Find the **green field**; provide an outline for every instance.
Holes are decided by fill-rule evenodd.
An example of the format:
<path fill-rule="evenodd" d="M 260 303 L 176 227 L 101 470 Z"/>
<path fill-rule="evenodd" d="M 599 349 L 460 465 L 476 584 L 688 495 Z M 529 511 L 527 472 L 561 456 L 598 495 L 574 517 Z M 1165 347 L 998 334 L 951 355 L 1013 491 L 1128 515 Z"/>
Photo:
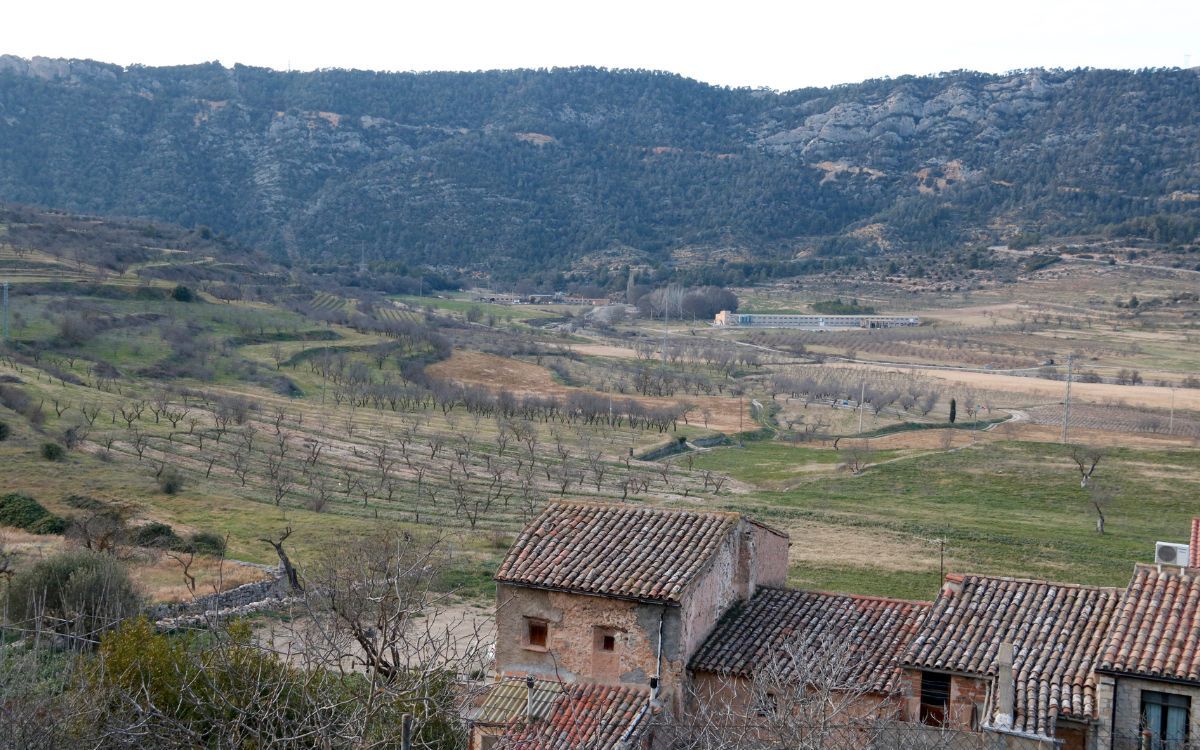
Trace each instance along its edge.
<path fill-rule="evenodd" d="M 829 473 L 800 479 L 786 492 L 755 490 L 725 501 L 726 507 L 742 509 L 783 528 L 816 528 L 815 539 L 793 534 L 793 548 L 822 543 L 822 536 L 863 536 L 861 549 L 804 550 L 805 562 L 793 565 L 791 579 L 796 585 L 864 593 L 927 598 L 934 596 L 938 575 L 938 539 L 945 539 L 946 572 L 975 572 L 1033 577 L 1094 584 L 1124 585 L 1135 562 L 1152 561 L 1155 540 L 1187 541 L 1190 518 L 1200 512 L 1200 451 L 1115 449 L 1103 458 L 1092 482 L 1111 489 L 1111 498 L 1102 506 L 1107 519 L 1106 534 L 1098 535 L 1090 495 L 1079 487 L 1079 476 L 1065 446 L 1041 443 L 997 442 L 948 453 L 935 453 L 873 466 L 859 476 Z M 736 447 L 713 452 L 705 463 L 730 466 L 731 472 L 753 482 L 772 481 L 787 469 L 766 459 L 788 462 L 787 454 L 774 449 L 748 448 L 750 462 L 739 461 Z M 886 566 L 873 559 L 871 539 L 877 537 L 888 553 Z"/>

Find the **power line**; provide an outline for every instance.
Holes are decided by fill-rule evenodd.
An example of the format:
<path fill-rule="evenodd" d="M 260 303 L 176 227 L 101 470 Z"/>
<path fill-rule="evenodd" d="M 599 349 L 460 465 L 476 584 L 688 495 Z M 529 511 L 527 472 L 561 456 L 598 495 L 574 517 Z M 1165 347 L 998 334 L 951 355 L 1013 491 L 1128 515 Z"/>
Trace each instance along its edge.
<path fill-rule="evenodd" d="M 1074 355 L 1069 353 L 1068 358 L 1068 369 L 1067 374 L 1063 421 L 1061 442 L 1064 444 L 1068 443 L 1069 434 L 1070 402 Z"/>

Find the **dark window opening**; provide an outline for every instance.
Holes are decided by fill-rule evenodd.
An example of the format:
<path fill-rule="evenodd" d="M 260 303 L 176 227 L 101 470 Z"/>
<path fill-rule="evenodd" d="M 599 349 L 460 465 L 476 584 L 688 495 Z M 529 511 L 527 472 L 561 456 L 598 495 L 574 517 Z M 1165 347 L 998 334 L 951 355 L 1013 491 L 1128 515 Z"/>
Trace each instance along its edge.
<path fill-rule="evenodd" d="M 1150 736 L 1149 750 L 1183 750 L 1187 745 L 1190 708 L 1190 698 L 1186 696 L 1152 691 L 1141 692 L 1143 731 Z"/>
<path fill-rule="evenodd" d="M 772 716 L 778 712 L 778 702 L 775 693 L 771 692 L 766 692 L 757 696 L 755 710 L 757 716 L 763 718 Z"/>
<path fill-rule="evenodd" d="M 548 637 L 548 626 L 546 622 L 537 620 L 528 620 L 528 646 L 546 648 Z"/>
<path fill-rule="evenodd" d="M 616 645 L 616 640 L 614 635 L 604 635 L 602 641 L 601 648 L 605 651 L 615 651 Z"/>
<path fill-rule="evenodd" d="M 946 674 L 923 672 L 921 680 L 920 711 L 919 720 L 922 724 L 934 726 L 945 726 L 950 690 L 950 676 Z"/>

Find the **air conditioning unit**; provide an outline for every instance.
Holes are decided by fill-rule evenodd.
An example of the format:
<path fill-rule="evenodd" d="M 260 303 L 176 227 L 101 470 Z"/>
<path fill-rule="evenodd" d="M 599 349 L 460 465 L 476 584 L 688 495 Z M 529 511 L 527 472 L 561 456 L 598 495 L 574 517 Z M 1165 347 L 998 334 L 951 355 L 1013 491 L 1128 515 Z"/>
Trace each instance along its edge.
<path fill-rule="evenodd" d="M 1156 542 L 1155 561 L 1156 564 L 1168 565 L 1186 567 L 1189 562 L 1189 545 L 1164 542 Z"/>

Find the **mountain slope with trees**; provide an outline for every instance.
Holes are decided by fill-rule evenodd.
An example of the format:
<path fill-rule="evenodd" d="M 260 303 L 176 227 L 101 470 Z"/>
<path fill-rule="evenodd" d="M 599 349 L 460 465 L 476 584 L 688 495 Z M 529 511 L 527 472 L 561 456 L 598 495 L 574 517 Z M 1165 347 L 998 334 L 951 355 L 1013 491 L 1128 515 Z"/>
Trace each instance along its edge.
<path fill-rule="evenodd" d="M 937 253 L 956 245 L 997 241 L 1019 233 L 1058 235 L 1105 232 L 1187 245 L 1200 233 L 1200 122 L 1194 117 L 1200 82 L 1196 70 L 1110 71 L 1027 71 L 1000 76 L 963 72 L 785 92 L 721 88 L 660 72 L 572 69 L 403 74 L 335 70 L 303 73 L 214 64 L 161 68 L 116 66 L 93 62 L 0 57 L 0 200 L 201 225 L 298 262 L 346 262 L 365 256 L 396 274 L 443 270 L 487 271 L 501 280 L 567 271 L 589 256 L 600 265 L 736 267 L 743 276 L 798 272 L 899 252 Z"/>

